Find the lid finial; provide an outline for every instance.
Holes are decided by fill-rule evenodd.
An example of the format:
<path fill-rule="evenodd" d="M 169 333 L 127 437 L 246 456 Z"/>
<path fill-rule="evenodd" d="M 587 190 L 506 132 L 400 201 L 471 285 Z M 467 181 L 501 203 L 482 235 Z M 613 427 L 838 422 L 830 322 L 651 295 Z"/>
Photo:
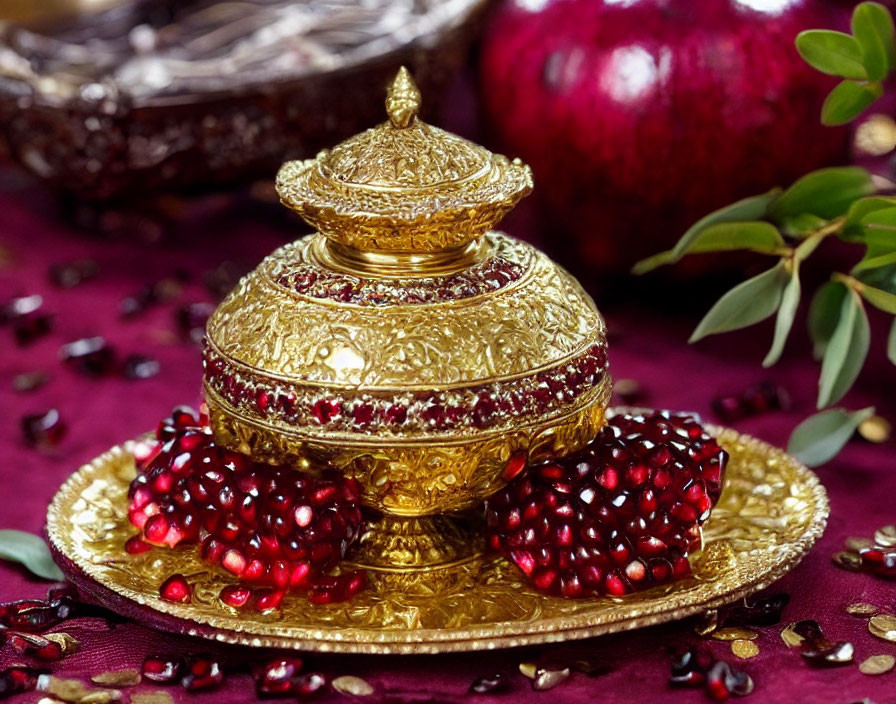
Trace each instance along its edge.
<path fill-rule="evenodd" d="M 410 73 L 406 67 L 402 66 L 388 89 L 386 101 L 386 109 L 393 126 L 399 128 L 408 127 L 415 119 L 419 109 L 421 100 L 421 95 Z"/>

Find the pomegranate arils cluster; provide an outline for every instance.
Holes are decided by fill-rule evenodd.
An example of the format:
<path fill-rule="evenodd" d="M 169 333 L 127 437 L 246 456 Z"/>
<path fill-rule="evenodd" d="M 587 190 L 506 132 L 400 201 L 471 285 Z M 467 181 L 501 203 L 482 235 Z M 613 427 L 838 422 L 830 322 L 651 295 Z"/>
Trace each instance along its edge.
<path fill-rule="evenodd" d="M 660 412 L 647 416 L 615 416 L 586 448 L 574 455 L 529 468 L 487 502 L 488 544 L 514 561 L 540 591 L 571 597 L 624 594 L 691 574 L 688 555 L 702 545 L 700 528 L 720 495 L 727 454 L 693 417 Z M 514 456 L 511 460 L 515 472 L 520 459 Z"/>
<path fill-rule="evenodd" d="M 126 550 L 133 555 L 145 551 L 149 545 L 172 547 L 187 543 L 200 543 L 200 556 L 236 576 L 241 582 L 266 587 L 251 593 L 241 584 L 224 588 L 219 597 L 223 603 L 238 609 L 251 601 L 260 612 L 278 608 L 287 589 L 310 589 L 309 596 L 316 604 L 348 599 L 366 585 L 365 577 L 356 573 L 328 576 L 361 534 L 360 489 L 356 481 L 329 471 L 315 478 L 290 468 L 264 465 L 215 444 L 206 420 L 180 407 L 159 425 L 156 444 L 144 444 L 135 448 L 139 474 L 130 487 L 129 518 L 143 533 L 127 542 Z M 176 602 L 190 599 L 189 586 L 181 575 L 172 575 L 162 586 L 162 597 Z"/>

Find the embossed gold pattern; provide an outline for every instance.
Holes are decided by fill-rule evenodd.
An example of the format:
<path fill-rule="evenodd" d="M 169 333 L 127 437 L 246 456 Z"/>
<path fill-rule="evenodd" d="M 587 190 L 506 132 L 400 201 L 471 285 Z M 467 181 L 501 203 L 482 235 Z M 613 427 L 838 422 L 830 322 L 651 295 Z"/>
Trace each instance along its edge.
<path fill-rule="evenodd" d="M 461 247 L 493 227 L 532 187 L 531 170 L 518 160 L 512 160 L 416 119 L 420 96 L 407 70 L 401 69 L 385 101 L 390 120 L 308 160 L 288 162 L 278 172 L 276 187 L 282 202 L 299 213 L 320 232 L 338 242 L 363 251 L 396 252 L 430 252 Z"/>
<path fill-rule="evenodd" d="M 439 586 L 424 582 L 421 589 L 372 588 L 345 604 L 314 606 L 300 594 L 287 595 L 281 611 L 273 614 L 241 613 L 223 605 L 216 596 L 233 577 L 200 561 L 195 546 L 128 556 L 122 547 L 134 530 L 127 520 L 127 487 L 136 470 L 127 445 L 110 450 L 71 476 L 53 500 L 48 513 L 48 533 L 53 549 L 72 562 L 64 565 L 82 585 L 108 589 L 118 597 L 149 608 L 142 616 L 152 622 L 155 611 L 180 620 L 164 626 L 222 641 L 258 646 L 361 653 L 426 653 L 487 649 L 583 638 L 677 619 L 731 602 L 764 587 L 793 567 L 823 532 L 828 510 L 826 495 L 815 475 L 783 452 L 757 440 L 726 429 L 710 428 L 731 455 L 723 495 L 705 527 L 705 549 L 697 561 L 693 578 L 619 598 L 573 600 L 542 595 L 528 588 L 517 569 L 501 558 L 464 562 Z M 184 573 L 195 588 L 193 602 L 187 605 L 165 602 L 158 597 L 158 584 L 172 572 Z"/>
<path fill-rule="evenodd" d="M 476 554 L 475 540 L 459 543 L 447 515 L 471 509 L 502 486 L 504 465 L 520 449 L 533 458 L 576 451 L 602 428 L 611 392 L 604 323 L 592 300 L 570 275 L 533 247 L 490 229 L 532 188 L 530 168 L 417 119 L 421 96 L 406 69 L 396 76 L 385 102 L 389 120 L 306 161 L 284 164 L 276 184 L 283 202 L 301 214 L 319 232 L 271 253 L 219 306 L 208 323 L 204 389 L 216 441 L 262 460 L 305 468 L 335 467 L 361 482 L 364 503 L 387 515 L 371 529 L 367 564 L 383 573 L 374 580 L 383 583 L 403 569 L 403 586 L 419 592 L 455 581 L 451 571 L 459 559 L 468 563 Z M 425 570 L 438 571 L 427 586 Z"/>

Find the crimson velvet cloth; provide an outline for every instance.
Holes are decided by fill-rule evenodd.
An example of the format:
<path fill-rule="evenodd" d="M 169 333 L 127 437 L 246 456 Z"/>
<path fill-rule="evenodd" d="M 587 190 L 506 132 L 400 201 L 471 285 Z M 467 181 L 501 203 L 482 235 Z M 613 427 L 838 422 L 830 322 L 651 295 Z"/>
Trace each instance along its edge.
<path fill-rule="evenodd" d="M 199 348 L 175 335 L 174 308 L 184 303 L 210 299 L 201 275 L 226 258 L 251 265 L 299 232 L 299 225 L 249 202 L 208 200 L 183 212 L 170 240 L 154 246 L 122 238 L 101 240 L 74 229 L 47 194 L 7 170 L 0 194 L 0 241 L 10 259 L 0 270 L 0 301 L 22 294 L 41 294 L 56 323 L 51 333 L 28 347 L 15 346 L 10 330 L 0 330 L 0 528 L 41 532 L 49 500 L 70 473 L 111 446 L 150 429 L 176 404 L 198 402 L 201 370 Z M 824 537 L 799 566 L 772 588 L 793 597 L 781 625 L 761 629 L 759 657 L 737 663 L 724 642 L 706 641 L 706 647 L 750 673 L 757 687 L 748 702 L 846 703 L 867 697 L 879 704 L 896 702 L 896 671 L 876 678 L 860 674 L 855 665 L 825 670 L 809 668 L 795 649 L 786 649 L 778 634 L 786 621 L 818 619 L 830 639 L 854 642 L 857 661 L 878 653 L 896 653 L 896 646 L 869 635 L 865 620 L 847 615 L 843 607 L 859 599 L 896 611 L 896 583 L 836 569 L 830 558 L 848 536 L 867 536 L 883 524 L 896 521 L 896 467 L 893 441 L 877 447 L 853 440 L 840 457 L 817 471 L 830 495 L 832 514 Z M 495 696 L 466 694 L 473 678 L 506 670 L 513 688 L 503 699 L 518 702 L 709 702 L 704 691 L 670 689 L 668 646 L 696 641 L 692 622 L 686 621 L 621 634 L 552 646 L 480 653 L 414 657 L 307 655 L 308 666 L 332 676 L 351 674 L 363 677 L 378 689 L 372 701 L 425 702 L 495 702 Z M 776 368 L 766 373 L 758 366 L 770 338 L 770 328 L 724 336 L 690 347 L 686 342 L 696 314 L 678 315 L 608 297 L 599 301 L 611 328 L 611 367 L 614 378 L 638 378 L 649 394 L 644 404 L 698 412 L 711 420 L 710 401 L 721 392 L 738 391 L 766 377 L 776 380 L 792 393 L 795 405 L 790 412 L 773 412 L 737 423 L 738 429 L 782 446 L 796 423 L 813 409 L 818 370 L 803 344 L 794 345 Z M 82 650 L 52 668 L 57 675 L 82 677 L 115 668 L 138 667 L 148 653 L 214 652 L 226 662 L 243 663 L 258 653 L 166 633 L 135 623 L 82 618 L 62 626 L 82 641 Z M 60 344 L 100 333 L 123 355 L 139 352 L 159 359 L 162 372 L 150 380 L 132 381 L 116 375 L 91 379 L 61 365 L 57 357 Z M 549 693 L 534 692 L 517 670 L 519 662 L 545 657 L 594 657 L 612 670 L 596 678 L 578 674 Z M 878 325 L 871 360 L 846 405 L 856 408 L 875 403 L 879 411 L 894 419 L 894 371 L 882 355 L 884 329 Z M 159 305 L 130 320 L 119 317 L 119 300 L 177 270 L 192 276 L 178 302 Z M 55 450 L 41 452 L 24 444 L 19 418 L 56 406 L 68 425 L 68 434 Z M 50 265 L 82 258 L 94 259 L 100 266 L 99 277 L 64 292 L 47 280 Z M 43 596 L 47 586 L 16 566 L 0 562 L 0 601 Z M 214 693 L 188 695 L 176 687 L 169 689 L 178 701 L 246 702 L 256 697 L 249 674 L 236 674 Z M 52 376 L 47 386 L 28 394 L 11 390 L 14 374 L 46 369 Z M 320 701 L 338 701 L 344 696 L 328 692 Z M 13 655 L 0 649 L 0 663 L 10 663 Z M 36 692 L 20 697 L 20 701 L 38 701 Z M 675 292 L 662 289 L 657 294 L 667 299 Z M 709 299 L 693 307 L 706 309 Z"/>

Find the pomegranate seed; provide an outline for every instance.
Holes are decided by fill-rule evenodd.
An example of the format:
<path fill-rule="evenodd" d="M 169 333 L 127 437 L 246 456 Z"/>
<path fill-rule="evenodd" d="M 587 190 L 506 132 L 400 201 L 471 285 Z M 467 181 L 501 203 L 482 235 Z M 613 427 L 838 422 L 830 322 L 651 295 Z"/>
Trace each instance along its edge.
<path fill-rule="evenodd" d="M 160 363 L 155 359 L 145 356 L 137 354 L 133 354 L 128 356 L 124 359 L 122 367 L 124 376 L 129 379 L 148 379 L 157 375 L 161 368 Z"/>
<path fill-rule="evenodd" d="M 269 661 L 255 671 L 256 689 L 259 695 L 277 695 L 294 693 L 296 685 L 296 680 L 303 667 L 303 661 L 297 657 L 287 657 Z"/>
<path fill-rule="evenodd" d="M 527 456 L 525 452 L 520 450 L 514 453 L 507 462 L 503 475 L 504 480 L 509 482 L 519 475 L 526 466 Z"/>
<path fill-rule="evenodd" d="M 105 376 L 116 369 L 117 362 L 115 352 L 106 342 L 104 338 L 96 336 L 89 338 L 83 338 L 67 344 L 60 349 L 59 355 L 61 360 L 80 373 L 90 376 Z"/>
<path fill-rule="evenodd" d="M 70 606 L 66 603 L 55 604 L 48 601 L 33 599 L 29 599 L 0 604 L 0 624 L 7 629 L 32 633 L 44 631 L 60 623 L 69 616 Z"/>
<path fill-rule="evenodd" d="M 20 665 L 16 665 L 0 670 L 0 700 L 16 694 L 33 691 L 37 685 L 38 678 L 44 671 L 31 668 Z"/>
<path fill-rule="evenodd" d="M 499 672 L 492 675 L 480 677 L 473 681 L 469 689 L 469 693 L 480 694 L 491 694 L 505 692 L 510 689 L 510 681 L 506 674 Z"/>
<path fill-rule="evenodd" d="M 127 540 L 124 547 L 126 552 L 129 554 L 141 554 L 153 549 L 152 545 L 144 541 L 139 535 L 135 535 Z"/>
<path fill-rule="evenodd" d="M 14 336 L 18 345 L 23 346 L 31 343 L 50 332 L 52 328 L 52 316 L 42 311 L 43 300 L 40 294 L 13 299 L 0 309 L 0 323 L 11 323 Z"/>
<path fill-rule="evenodd" d="M 175 320 L 182 336 L 196 344 L 201 344 L 205 334 L 205 329 L 208 319 L 214 311 L 215 307 L 212 303 L 204 302 L 198 302 L 179 307 L 175 313 Z"/>
<path fill-rule="evenodd" d="M 16 653 L 45 661 L 57 661 L 63 658 L 64 654 L 61 644 L 35 634 L 19 632 L 10 632 L 6 641 Z"/>
<path fill-rule="evenodd" d="M 24 416 L 21 420 L 21 426 L 24 439 L 30 446 L 47 449 L 57 446 L 65 436 L 67 429 L 66 425 L 62 420 L 58 410 L 50 409 L 44 413 Z"/>
<path fill-rule="evenodd" d="M 700 546 L 700 527 L 721 492 L 721 481 L 727 455 L 692 417 L 658 413 L 648 416 L 617 416 L 578 454 L 542 464 L 525 472 L 520 469 L 507 487 L 486 502 L 487 544 L 509 556 L 540 590 L 567 596 L 619 595 L 691 574 L 687 554 Z"/>
<path fill-rule="evenodd" d="M 174 574 L 164 581 L 160 587 L 160 596 L 167 601 L 182 603 L 190 603 L 192 595 L 190 586 L 182 574 Z"/>
<path fill-rule="evenodd" d="M 13 390 L 24 393 L 34 391 L 46 385 L 50 377 L 46 372 L 40 371 L 36 371 L 17 374 L 13 379 Z"/>
<path fill-rule="evenodd" d="M 143 679 L 160 684 L 171 684 L 179 680 L 184 667 L 183 662 L 179 659 L 174 659 L 163 655 L 149 656 L 144 660 L 141 671 Z"/>
<path fill-rule="evenodd" d="M 236 608 L 242 608 L 248 602 L 252 595 L 251 589 L 240 585 L 228 585 L 221 590 L 219 597 L 222 602 L 229 606 Z"/>
<path fill-rule="evenodd" d="M 185 673 L 181 681 L 183 688 L 190 692 L 209 690 L 217 687 L 223 682 L 224 676 L 219 663 L 210 656 L 204 655 L 196 655 L 189 658 L 185 664 Z"/>
<path fill-rule="evenodd" d="M 274 610 L 279 608 L 282 602 L 284 595 L 284 591 L 280 590 L 266 589 L 256 591 L 255 602 L 255 607 L 257 611 L 264 612 Z"/>
<path fill-rule="evenodd" d="M 293 688 L 293 692 L 301 697 L 306 698 L 311 697 L 326 687 L 328 683 L 326 678 L 323 674 L 317 673 L 308 673 L 296 677 Z"/>
<path fill-rule="evenodd" d="M 54 265 L 49 269 L 49 281 L 59 288 L 66 289 L 75 287 L 88 280 L 95 277 L 99 272 L 99 267 L 95 261 L 88 259 L 83 259 Z"/>

